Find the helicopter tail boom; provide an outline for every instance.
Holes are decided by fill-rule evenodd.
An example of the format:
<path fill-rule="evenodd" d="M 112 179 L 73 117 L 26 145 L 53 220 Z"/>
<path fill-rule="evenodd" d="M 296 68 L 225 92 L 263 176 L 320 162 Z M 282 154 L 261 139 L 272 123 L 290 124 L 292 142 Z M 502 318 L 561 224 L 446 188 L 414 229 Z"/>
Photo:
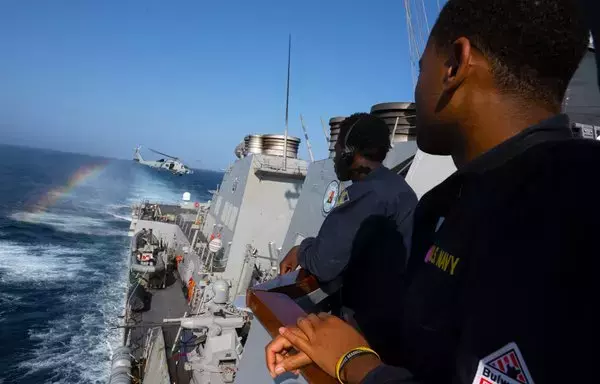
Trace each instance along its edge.
<path fill-rule="evenodd" d="M 143 161 L 143 159 L 140 152 L 141 146 L 137 146 L 135 149 L 134 155 L 134 159 L 132 160 L 139 162 Z"/>

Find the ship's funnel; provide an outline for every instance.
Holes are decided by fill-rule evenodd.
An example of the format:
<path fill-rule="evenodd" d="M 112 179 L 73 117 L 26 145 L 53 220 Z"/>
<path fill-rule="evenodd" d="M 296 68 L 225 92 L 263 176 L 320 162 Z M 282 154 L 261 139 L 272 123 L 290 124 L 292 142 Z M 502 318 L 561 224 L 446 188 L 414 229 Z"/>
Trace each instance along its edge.
<path fill-rule="evenodd" d="M 371 114 L 380 118 L 388 125 L 391 134 L 393 134 L 392 143 L 409 141 L 416 139 L 416 106 L 414 103 L 406 102 L 390 102 L 386 103 L 375 104 L 371 108 Z"/>
<path fill-rule="evenodd" d="M 340 116 L 334 117 L 329 120 L 330 130 L 329 153 L 329 158 L 333 158 L 335 155 L 335 144 L 337 140 L 339 133 L 341 123 L 345 120 L 345 117 Z"/>
<path fill-rule="evenodd" d="M 256 134 L 252 135 L 249 135 L 244 138 L 243 146 L 244 146 L 243 150 L 236 148 L 236 156 L 241 158 L 250 154 L 262 154 L 282 157 L 284 153 L 285 138 L 284 135 L 274 134 L 267 134 L 261 135 Z M 287 136 L 287 158 L 297 158 L 298 154 L 298 149 L 301 139 L 293 136 Z"/>
<path fill-rule="evenodd" d="M 254 134 L 256 135 L 250 135 L 246 136 L 244 140 L 245 146 L 245 153 L 246 155 L 250 153 L 258 154 L 262 153 L 263 149 L 263 137 L 262 135 L 258 135 Z"/>

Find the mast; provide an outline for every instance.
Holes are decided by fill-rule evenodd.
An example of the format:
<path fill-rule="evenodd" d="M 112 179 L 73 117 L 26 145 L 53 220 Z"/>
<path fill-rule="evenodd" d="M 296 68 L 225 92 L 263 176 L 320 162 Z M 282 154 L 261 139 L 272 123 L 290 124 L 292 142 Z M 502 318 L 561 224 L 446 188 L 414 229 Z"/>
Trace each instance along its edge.
<path fill-rule="evenodd" d="M 300 114 L 300 118 L 301 124 L 304 134 L 306 141 L 307 148 L 311 162 L 314 162 L 314 157 L 313 155 L 311 146 L 307 132 L 302 115 L 303 114 Z"/>
<path fill-rule="evenodd" d="M 416 86 L 419 68 L 418 69 L 418 64 L 421 55 L 425 47 L 429 33 L 429 25 L 426 6 L 424 0 L 404 0 L 404 4 L 407 29 L 407 34 L 409 49 L 409 55 L 413 85 Z M 438 1 L 438 8 L 440 8 L 440 2 Z"/>
<path fill-rule="evenodd" d="M 329 145 L 330 138 L 328 134 L 327 133 L 326 127 L 322 117 L 320 117 L 321 124 L 326 141 L 327 144 Z"/>
<path fill-rule="evenodd" d="M 283 164 L 283 169 L 287 171 L 287 148 L 288 126 L 288 122 L 289 100 L 290 76 L 291 51 L 291 34 L 289 34 L 288 47 L 288 56 L 287 79 L 286 99 L 285 120 L 284 146 L 283 157 L 284 155 Z"/>

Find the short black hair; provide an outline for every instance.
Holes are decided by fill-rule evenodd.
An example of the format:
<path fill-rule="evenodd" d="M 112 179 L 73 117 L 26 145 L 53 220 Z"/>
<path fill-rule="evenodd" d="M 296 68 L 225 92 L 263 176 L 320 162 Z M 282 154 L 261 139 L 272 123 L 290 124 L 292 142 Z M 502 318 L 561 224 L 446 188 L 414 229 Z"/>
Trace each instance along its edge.
<path fill-rule="evenodd" d="M 368 113 L 355 113 L 343 120 L 340 126 L 338 140 L 342 146 L 345 144 L 367 158 L 374 161 L 382 162 L 385 158 L 390 148 L 390 131 L 387 125 L 384 121 L 377 117 Z"/>
<path fill-rule="evenodd" d="M 438 19 L 431 32 L 431 36 L 436 47 L 448 48 L 458 37 L 466 37 L 491 62 L 494 78 L 500 91 L 515 93 L 529 100 L 553 104 L 562 102 L 569 82 L 587 49 L 589 38 L 589 31 L 577 1 L 573 0 L 449 0 L 440 13 Z"/>

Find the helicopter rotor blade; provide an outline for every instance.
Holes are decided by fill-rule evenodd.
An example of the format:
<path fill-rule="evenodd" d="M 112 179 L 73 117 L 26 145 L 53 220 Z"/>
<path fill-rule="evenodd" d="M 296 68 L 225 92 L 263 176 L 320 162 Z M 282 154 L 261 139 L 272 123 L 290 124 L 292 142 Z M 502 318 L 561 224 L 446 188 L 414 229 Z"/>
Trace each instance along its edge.
<path fill-rule="evenodd" d="M 174 159 L 178 160 L 178 158 L 161 152 L 154 150 L 150 148 L 147 148 L 151 151 L 158 154 L 168 157 L 172 159 Z"/>

